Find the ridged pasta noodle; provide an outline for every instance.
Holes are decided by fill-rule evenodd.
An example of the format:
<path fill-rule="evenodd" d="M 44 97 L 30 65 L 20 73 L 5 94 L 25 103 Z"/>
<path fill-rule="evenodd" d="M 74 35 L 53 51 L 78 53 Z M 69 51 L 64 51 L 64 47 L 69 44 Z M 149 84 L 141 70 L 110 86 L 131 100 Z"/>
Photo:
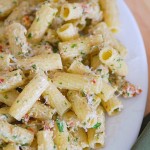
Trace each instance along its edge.
<path fill-rule="evenodd" d="M 58 29 L 57 32 L 57 33 L 59 37 L 62 41 L 67 41 L 78 38 L 79 37 L 77 28 L 72 24 L 70 23 L 66 23 L 68 24 L 65 24 Z"/>
<path fill-rule="evenodd" d="M 108 66 L 112 71 L 121 76 L 126 76 L 128 72 L 127 65 L 124 60 L 120 57 L 116 50 L 110 47 L 106 47 L 102 49 L 99 54 L 99 59 L 100 57 L 101 62 Z"/>
<path fill-rule="evenodd" d="M 41 40 L 45 33 L 48 27 L 52 22 L 52 21 L 54 18 L 57 12 L 57 9 L 52 8 L 49 3 L 45 3 L 47 4 L 42 5 L 40 9 L 36 12 L 36 16 L 31 26 L 28 31 L 28 35 L 27 36 L 29 41 L 35 43 L 39 42 Z"/>
<path fill-rule="evenodd" d="M 38 99 L 44 91 L 45 91 L 49 84 L 47 78 L 47 76 L 43 73 L 38 73 L 30 82 L 24 89 L 14 102 L 9 111 L 9 114 L 15 118 L 15 119 L 20 120 L 21 120 L 24 115 L 31 109 L 34 104 Z M 32 90 L 32 91 L 29 90 L 33 89 Z"/>

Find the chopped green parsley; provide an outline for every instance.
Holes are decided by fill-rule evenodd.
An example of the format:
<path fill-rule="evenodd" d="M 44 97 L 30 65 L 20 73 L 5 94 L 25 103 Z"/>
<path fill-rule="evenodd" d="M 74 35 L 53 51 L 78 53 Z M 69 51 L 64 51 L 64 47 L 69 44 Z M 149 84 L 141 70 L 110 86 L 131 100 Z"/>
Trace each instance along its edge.
<path fill-rule="evenodd" d="M 64 132 L 64 126 L 63 122 L 61 122 L 58 118 L 56 121 L 57 126 L 59 130 L 59 132 Z"/>
<path fill-rule="evenodd" d="M 99 128 L 101 125 L 102 124 L 97 122 L 93 127 L 95 129 Z"/>

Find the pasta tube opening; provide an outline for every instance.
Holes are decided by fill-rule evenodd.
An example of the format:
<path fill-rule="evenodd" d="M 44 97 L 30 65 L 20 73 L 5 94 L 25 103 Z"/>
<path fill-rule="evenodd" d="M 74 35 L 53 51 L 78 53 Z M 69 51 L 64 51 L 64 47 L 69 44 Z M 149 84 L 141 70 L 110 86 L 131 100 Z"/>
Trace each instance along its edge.
<path fill-rule="evenodd" d="M 103 60 L 108 60 L 112 55 L 112 51 L 110 50 L 106 50 L 108 51 L 104 52 L 102 56 Z"/>

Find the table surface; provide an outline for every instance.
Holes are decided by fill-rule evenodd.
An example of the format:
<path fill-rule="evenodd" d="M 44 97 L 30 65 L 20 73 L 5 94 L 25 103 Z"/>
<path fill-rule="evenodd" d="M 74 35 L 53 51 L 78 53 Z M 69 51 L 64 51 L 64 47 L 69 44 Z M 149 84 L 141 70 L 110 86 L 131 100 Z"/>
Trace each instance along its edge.
<path fill-rule="evenodd" d="M 147 58 L 150 58 L 150 15 L 149 17 L 150 13 L 150 0 L 125 0 L 125 1 L 129 7 L 136 19 L 138 24 L 139 24 L 140 29 L 143 36 L 144 41 L 147 54 Z M 145 115 L 149 113 L 150 113 L 150 88 L 149 89 L 148 96 L 147 104 L 145 112 Z M 148 59 L 149 71 L 149 80 L 150 78 L 150 59 Z M 149 86 L 150 87 L 150 83 L 149 81 Z"/>

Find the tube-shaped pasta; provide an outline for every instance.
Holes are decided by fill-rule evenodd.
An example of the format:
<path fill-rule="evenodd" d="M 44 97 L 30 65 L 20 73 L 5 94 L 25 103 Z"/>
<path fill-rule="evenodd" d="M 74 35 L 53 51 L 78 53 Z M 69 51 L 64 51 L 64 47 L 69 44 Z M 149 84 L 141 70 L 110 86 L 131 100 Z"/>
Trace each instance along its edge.
<path fill-rule="evenodd" d="M 38 99 L 44 91 L 48 87 L 49 83 L 48 84 L 47 76 L 42 72 L 40 73 L 39 73 L 30 81 L 28 85 L 26 85 L 26 86 L 17 98 L 13 104 L 10 109 L 9 114 L 15 118 L 15 119 L 20 120 L 21 120 L 24 115 L 31 109 L 34 104 Z"/>
<path fill-rule="evenodd" d="M 9 72 L 5 74 L 1 74 L 0 77 L 0 93 L 3 93 L 18 87 L 19 86 L 23 85 L 25 83 L 24 76 L 21 70 L 14 70 L 16 71 Z"/>
<path fill-rule="evenodd" d="M 67 129 L 67 126 L 65 122 L 58 119 L 57 119 L 54 124 L 54 132 L 55 138 L 54 136 L 54 141 L 56 145 L 58 150 L 64 150 L 69 149 L 69 140 L 68 142 L 69 133 Z"/>
<path fill-rule="evenodd" d="M 74 60 L 72 64 L 70 66 L 67 71 L 71 73 L 80 74 L 88 74 L 92 73 L 89 67 L 84 65 L 83 63 L 77 60 Z"/>
<path fill-rule="evenodd" d="M 42 55 L 38 55 L 30 58 L 24 59 L 19 59 L 18 62 L 18 67 L 25 70 L 30 70 L 30 69 L 35 71 L 44 70 L 42 71 L 47 71 L 59 69 L 62 69 L 62 63 L 61 58 L 59 54 L 40 54 Z"/>
<path fill-rule="evenodd" d="M 44 131 L 38 131 L 37 136 L 38 150 L 52 150 L 54 148 L 53 135 L 53 131 L 46 130 Z"/>
<path fill-rule="evenodd" d="M 28 31 L 28 40 L 31 42 L 36 43 L 40 41 L 43 37 L 48 27 L 52 22 L 52 21 L 54 18 L 57 12 L 57 9 L 53 8 L 51 8 L 49 3 L 45 3 L 45 4 L 41 6 L 41 8 L 37 11 L 35 19 Z"/>
<path fill-rule="evenodd" d="M 72 134 L 74 138 L 73 142 L 74 140 L 74 146 L 75 144 L 76 142 L 77 144 L 78 145 L 83 149 L 87 147 L 89 147 L 87 136 L 87 135 L 84 129 L 82 128 L 78 128 L 76 132 L 72 132 Z"/>
<path fill-rule="evenodd" d="M 31 13 L 31 9 L 29 9 L 30 6 L 28 1 L 22 1 L 12 12 L 7 18 L 4 22 L 4 23 L 6 26 L 14 22 L 18 22 L 21 23 L 21 20 L 24 15 L 29 13 L 30 11 Z"/>
<path fill-rule="evenodd" d="M 70 110 L 71 105 L 69 101 L 67 100 L 65 96 L 62 95 L 62 94 L 50 80 L 49 82 L 49 87 L 44 91 L 43 96 L 47 101 L 48 104 L 52 106 L 52 107 L 56 109 L 57 113 L 62 116 L 66 111 L 68 111 L 69 108 Z"/>
<path fill-rule="evenodd" d="M 4 146 L 3 150 L 19 150 L 20 148 L 18 147 L 20 146 L 13 143 L 11 143 L 9 144 L 5 147 Z"/>
<path fill-rule="evenodd" d="M 19 127 L 15 125 L 12 125 L 4 121 L 0 121 L 0 138 L 4 140 L 6 142 L 12 142 L 23 145 L 24 144 L 29 144 L 29 146 L 32 142 L 34 137 L 34 134 L 30 131 L 26 129 Z"/>
<path fill-rule="evenodd" d="M 100 22 L 102 23 L 99 23 L 90 29 L 89 32 L 95 35 L 100 34 L 102 34 L 104 41 L 104 46 L 108 46 L 109 45 L 118 51 L 119 54 L 123 57 L 125 57 L 127 54 L 127 50 L 125 46 L 114 37 L 112 33 L 108 27 L 105 22 Z"/>
<path fill-rule="evenodd" d="M 98 46 L 102 44 L 103 43 L 103 39 L 101 35 L 94 35 L 96 36 L 91 36 L 84 38 L 73 40 L 67 42 L 63 42 L 59 43 L 59 48 L 60 54 L 64 60 L 68 59 L 72 59 L 79 56 L 83 57 L 88 54 L 91 53 L 91 47 L 94 46 Z"/>
<path fill-rule="evenodd" d="M 116 97 L 114 97 L 110 99 L 106 102 L 102 101 L 102 105 L 110 117 L 111 116 L 115 115 L 122 111 L 123 107 L 122 102 Z"/>
<path fill-rule="evenodd" d="M 56 111 L 53 109 L 39 102 L 36 102 L 28 113 L 29 116 L 40 120 L 48 120 L 52 119 L 52 117 Z"/>
<path fill-rule="evenodd" d="M 61 8 L 60 16 L 66 21 L 74 19 L 77 19 L 82 17 L 83 11 L 82 5 L 78 3 L 65 3 Z"/>
<path fill-rule="evenodd" d="M 103 81 L 103 85 L 101 93 L 99 95 L 102 99 L 105 103 L 106 102 L 114 96 L 115 92 L 117 89 L 108 84 Z"/>
<path fill-rule="evenodd" d="M 7 106 L 11 106 L 18 96 L 19 94 L 16 90 L 12 90 L 4 93 L 0 93 L 0 102 L 1 102 L 7 105 Z"/>
<path fill-rule="evenodd" d="M 117 4 L 117 0 L 100 0 L 100 4 L 102 8 L 104 17 L 104 20 L 108 26 L 111 30 L 112 32 L 116 32 L 118 31 L 119 23 L 120 23 L 119 20 L 119 16 Z"/>
<path fill-rule="evenodd" d="M 15 121 L 15 119 L 9 115 L 11 114 L 7 113 L 9 112 L 9 107 L 2 107 L 4 108 L 0 108 L 0 120 L 6 121 L 10 123 Z"/>
<path fill-rule="evenodd" d="M 100 61 L 106 65 L 110 68 L 112 72 L 116 73 L 118 75 L 122 76 L 126 76 L 128 72 L 127 65 L 121 57 L 116 50 L 110 47 L 106 47 L 102 49 L 99 54 Z"/>
<path fill-rule="evenodd" d="M 28 55 L 30 50 L 29 46 L 27 42 L 25 34 L 27 33 L 27 31 L 25 27 L 19 23 L 13 23 L 7 27 L 7 31 L 8 29 L 7 33 L 9 42 L 11 49 L 11 53 L 16 57 L 25 56 L 23 55 Z"/>
<path fill-rule="evenodd" d="M 65 24 L 58 29 L 57 32 L 57 33 L 59 37 L 62 41 L 67 41 L 78 38 L 79 34 L 78 36 L 78 31 L 76 27 L 71 23 L 66 23 L 68 24 Z"/>
<path fill-rule="evenodd" d="M 6 17 L 6 16 L 10 14 L 14 7 L 17 6 L 18 0 L 13 1 L 15 0 L 4 0 L 6 1 L 0 0 L 0 18 Z"/>
<path fill-rule="evenodd" d="M 90 106 L 87 101 L 86 97 L 83 97 L 82 94 L 76 91 L 69 91 L 67 95 L 69 100 L 70 100 L 70 103 L 71 101 L 73 111 L 74 111 L 78 118 L 85 127 L 88 128 L 92 127 L 97 121 L 96 113 Z"/>
<path fill-rule="evenodd" d="M 63 89 L 75 90 L 88 92 L 89 93 L 99 93 L 101 91 L 102 87 L 102 81 L 100 76 L 92 75 L 81 75 L 68 73 L 60 72 L 56 72 L 54 75 L 53 82 L 58 88 Z"/>
<path fill-rule="evenodd" d="M 105 132 L 105 115 L 103 110 L 102 107 L 99 106 L 97 109 L 97 115 L 98 119 L 97 117 L 97 122 L 92 128 L 88 129 L 88 140 L 90 147 L 94 149 L 98 149 L 104 146 Z"/>
<path fill-rule="evenodd" d="M 12 55 L 4 53 L 0 53 L 0 70 L 10 70 L 8 69 L 12 66 L 9 65 L 11 65 L 11 61 Z"/>

